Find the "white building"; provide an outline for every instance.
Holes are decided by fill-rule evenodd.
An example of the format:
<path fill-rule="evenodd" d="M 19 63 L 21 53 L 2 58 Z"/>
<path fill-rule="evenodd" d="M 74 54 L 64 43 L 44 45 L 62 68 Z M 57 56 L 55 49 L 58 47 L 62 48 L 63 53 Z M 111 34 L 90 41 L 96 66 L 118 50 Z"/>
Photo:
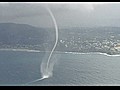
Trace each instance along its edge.
<path fill-rule="evenodd" d="M 119 51 L 120 51 L 120 44 L 117 44 L 114 48 Z"/>

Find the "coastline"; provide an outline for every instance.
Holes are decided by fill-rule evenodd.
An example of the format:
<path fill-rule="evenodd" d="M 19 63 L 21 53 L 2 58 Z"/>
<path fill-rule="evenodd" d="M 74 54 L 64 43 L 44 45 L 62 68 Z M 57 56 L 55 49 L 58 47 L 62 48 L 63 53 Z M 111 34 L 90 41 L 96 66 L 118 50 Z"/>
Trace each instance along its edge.
<path fill-rule="evenodd" d="M 65 52 L 57 51 L 53 51 L 56 53 L 60 53 L 65 54 L 69 53 L 70 54 L 99 54 L 107 56 L 112 56 L 113 57 L 120 56 L 120 54 L 111 55 L 106 53 L 96 52 L 89 52 L 85 53 L 77 52 Z M 34 52 L 36 53 L 45 52 L 52 52 L 50 51 L 42 51 L 38 50 L 26 49 L 16 49 L 12 48 L 14 49 L 11 48 L 7 49 L 4 48 L 0 49 L 0 51 L 13 51 L 26 52 L 32 52 L 30 53 Z"/>

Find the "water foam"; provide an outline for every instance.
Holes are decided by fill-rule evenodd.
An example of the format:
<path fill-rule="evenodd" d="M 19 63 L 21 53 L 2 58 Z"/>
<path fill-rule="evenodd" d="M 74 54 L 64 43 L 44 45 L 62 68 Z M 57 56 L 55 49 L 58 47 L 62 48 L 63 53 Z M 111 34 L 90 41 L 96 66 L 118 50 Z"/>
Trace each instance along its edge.
<path fill-rule="evenodd" d="M 67 53 L 70 54 L 98 54 L 107 56 L 116 57 L 120 56 L 119 54 L 114 55 L 110 55 L 106 53 L 96 52 L 90 52 L 86 53 L 74 52 L 65 52 L 67 55 Z"/>
<path fill-rule="evenodd" d="M 21 51 L 26 52 L 42 52 L 38 50 L 36 50 L 24 49 L 12 49 L 8 48 L 10 49 L 0 49 L 0 51 L 18 51 L 23 52 Z"/>

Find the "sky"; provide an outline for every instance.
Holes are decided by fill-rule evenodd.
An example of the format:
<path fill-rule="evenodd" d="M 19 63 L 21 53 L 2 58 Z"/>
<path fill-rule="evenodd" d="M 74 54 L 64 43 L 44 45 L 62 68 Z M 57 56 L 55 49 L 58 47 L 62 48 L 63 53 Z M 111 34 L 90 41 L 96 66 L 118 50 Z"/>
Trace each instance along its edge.
<path fill-rule="evenodd" d="M 12 3 L 9 2 L 5 3 L 0 3 L 0 23 L 9 23 L 7 22 L 14 23 L 27 24 L 38 27 L 54 27 L 52 20 L 46 8 L 46 7 L 50 8 L 57 22 L 59 28 L 70 27 L 88 27 L 105 26 L 115 26 L 120 27 L 120 3 L 66 3 L 31 3 Z"/>

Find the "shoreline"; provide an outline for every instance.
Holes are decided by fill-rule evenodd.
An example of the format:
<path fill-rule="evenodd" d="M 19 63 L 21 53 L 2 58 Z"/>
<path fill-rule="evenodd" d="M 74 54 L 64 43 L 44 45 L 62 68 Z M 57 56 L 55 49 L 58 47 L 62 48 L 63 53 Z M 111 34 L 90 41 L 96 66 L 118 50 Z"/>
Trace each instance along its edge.
<path fill-rule="evenodd" d="M 78 54 L 82 54 L 80 55 L 85 54 L 98 54 L 108 56 L 117 57 L 115 56 L 120 56 L 120 54 L 112 55 L 107 54 L 107 53 L 95 52 L 84 53 L 74 52 L 65 52 L 65 53 Z"/>
<path fill-rule="evenodd" d="M 65 52 L 57 51 L 53 51 L 56 53 L 68 54 L 66 53 L 71 54 L 98 54 L 108 56 L 117 57 L 115 56 L 120 56 L 120 54 L 110 55 L 106 53 L 96 52 L 89 52 L 85 53 L 77 52 Z M 13 51 L 26 52 L 33 52 L 37 53 L 44 52 L 52 52 L 50 51 L 42 51 L 38 50 L 26 49 L 6 49 L 2 48 L 4 49 L 0 49 L 0 51 Z"/>

